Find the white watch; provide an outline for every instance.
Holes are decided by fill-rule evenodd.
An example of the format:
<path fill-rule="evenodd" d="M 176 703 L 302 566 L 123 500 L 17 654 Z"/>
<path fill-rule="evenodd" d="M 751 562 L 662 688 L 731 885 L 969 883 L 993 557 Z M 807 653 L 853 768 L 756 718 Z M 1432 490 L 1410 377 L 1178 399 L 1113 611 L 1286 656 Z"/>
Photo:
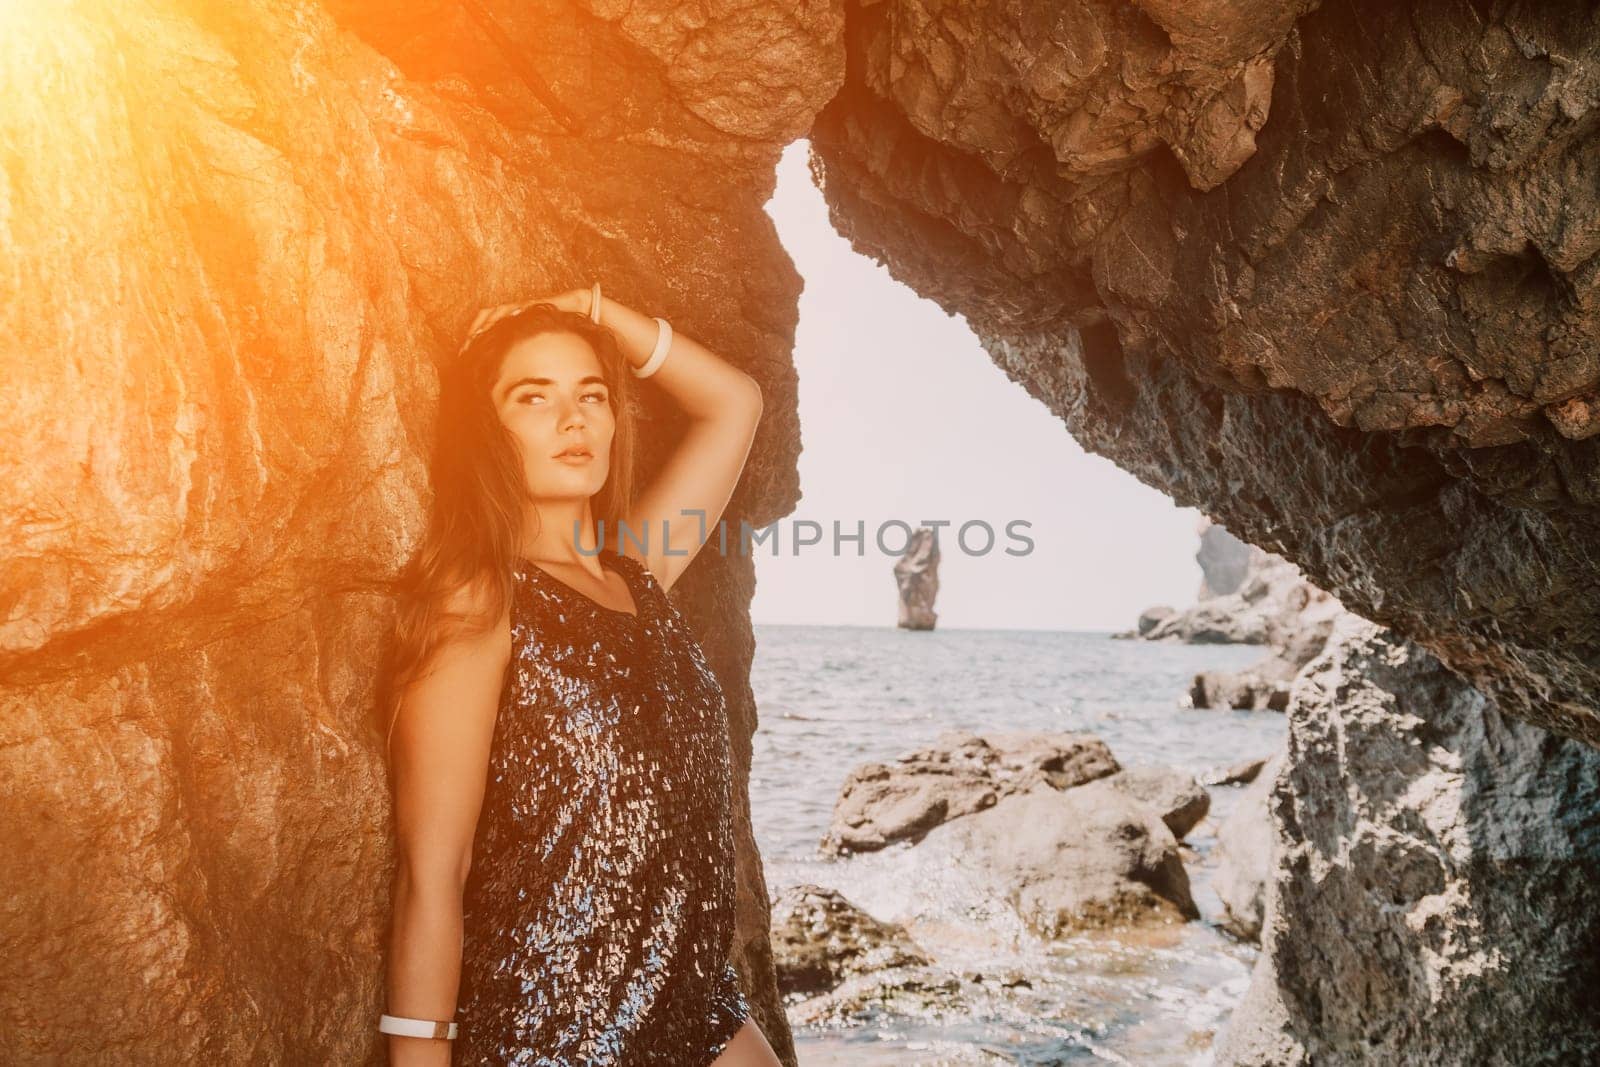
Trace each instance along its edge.
<path fill-rule="evenodd" d="M 425 1020 L 381 1014 L 378 1028 L 380 1032 L 400 1036 L 453 1040 L 457 1037 L 458 1025 L 455 1021 L 448 1022 Z"/>

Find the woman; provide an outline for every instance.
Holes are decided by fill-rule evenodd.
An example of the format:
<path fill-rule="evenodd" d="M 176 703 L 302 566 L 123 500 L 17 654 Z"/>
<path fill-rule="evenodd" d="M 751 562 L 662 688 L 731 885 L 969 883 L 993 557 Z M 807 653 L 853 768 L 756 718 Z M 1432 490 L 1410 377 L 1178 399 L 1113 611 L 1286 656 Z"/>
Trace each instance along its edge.
<path fill-rule="evenodd" d="M 778 1061 L 753 1019 L 729 958 L 734 921 L 730 751 L 723 693 L 667 594 L 724 510 L 743 469 L 763 407 L 755 381 L 669 326 L 602 297 L 598 286 L 480 313 L 461 355 L 442 372 L 430 525 L 405 574 L 385 692 L 398 850 L 384 1031 L 393 1064 L 668 1065 L 682 1067 L 776 1067 Z M 634 379 L 650 375 L 692 420 L 679 446 L 644 492 L 633 493 Z"/>

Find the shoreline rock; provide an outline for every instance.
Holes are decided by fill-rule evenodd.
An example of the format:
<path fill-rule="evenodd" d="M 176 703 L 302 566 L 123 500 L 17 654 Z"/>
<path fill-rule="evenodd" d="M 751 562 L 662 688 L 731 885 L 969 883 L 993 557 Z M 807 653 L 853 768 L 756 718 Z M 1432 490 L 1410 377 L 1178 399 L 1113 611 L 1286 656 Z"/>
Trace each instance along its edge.
<path fill-rule="evenodd" d="M 1217 1067 L 1289 1067 L 1317 1063 L 1391 1062 L 1412 1064 L 1600 1062 L 1600 1019 L 1591 1006 L 1600 974 L 1600 765 L 1600 751 L 1502 715 L 1489 698 L 1454 675 L 1422 648 L 1353 615 L 1294 687 L 1285 771 L 1270 783 L 1274 857 L 1266 884 L 1261 952 L 1248 993 L 1217 1042 Z"/>
<path fill-rule="evenodd" d="M 841 790 L 830 829 L 818 849 L 825 855 L 843 856 L 905 841 L 930 854 L 948 853 L 949 860 L 990 880 L 1023 921 L 1042 937 L 1053 938 L 1068 930 L 1108 928 L 1197 919 L 1180 842 L 1210 811 L 1210 793 L 1191 774 L 1165 767 L 1122 768 L 1103 741 L 1089 734 L 1020 732 L 982 736 L 963 731 L 947 731 L 933 744 L 891 764 L 868 763 L 851 770 Z"/>
<path fill-rule="evenodd" d="M 810 883 L 785 888 L 771 901 L 771 939 L 780 995 L 813 995 L 833 990 L 849 977 L 859 974 L 877 974 L 892 968 L 930 966 L 933 960 L 912 941 L 904 926 L 879 921 L 849 902 L 837 891 Z"/>
<path fill-rule="evenodd" d="M 1115 789 L 1082 787 L 1059 792 L 1039 791 L 1007 797 L 989 810 L 941 826 L 928 836 L 927 846 L 945 851 L 955 862 L 993 878 L 1021 920 L 1037 935 L 1051 940 L 1075 931 L 1187 921 L 1199 918 L 1176 839 L 1156 811 Z"/>
<path fill-rule="evenodd" d="M 1122 770 L 1103 740 L 1086 733 L 1006 733 L 982 737 L 965 731 L 946 731 L 930 747 L 912 752 L 892 763 L 867 763 L 853 768 L 842 785 L 829 829 L 818 847 L 824 855 L 834 856 L 879 850 L 901 841 L 917 841 L 939 824 L 989 808 L 1004 796 L 1037 788 L 1066 789 Z"/>

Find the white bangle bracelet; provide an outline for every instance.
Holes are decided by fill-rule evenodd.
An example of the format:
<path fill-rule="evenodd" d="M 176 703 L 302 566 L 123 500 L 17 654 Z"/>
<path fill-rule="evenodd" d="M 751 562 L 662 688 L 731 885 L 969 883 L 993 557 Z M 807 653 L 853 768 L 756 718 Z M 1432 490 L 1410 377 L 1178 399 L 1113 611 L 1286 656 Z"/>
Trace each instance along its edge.
<path fill-rule="evenodd" d="M 378 1028 L 380 1032 L 400 1036 L 453 1040 L 457 1037 L 458 1025 L 455 1021 L 447 1022 L 417 1019 L 381 1014 Z"/>
<path fill-rule="evenodd" d="M 601 295 L 600 283 L 597 281 L 593 283 L 591 290 L 591 298 L 590 317 L 592 322 L 597 325 L 600 323 Z"/>
<path fill-rule="evenodd" d="M 638 378 L 647 378 L 656 372 L 665 360 L 670 349 L 672 341 L 672 329 L 667 320 L 659 317 L 654 319 L 658 325 L 658 334 L 655 346 L 649 359 L 641 367 L 633 369 L 633 374 Z"/>

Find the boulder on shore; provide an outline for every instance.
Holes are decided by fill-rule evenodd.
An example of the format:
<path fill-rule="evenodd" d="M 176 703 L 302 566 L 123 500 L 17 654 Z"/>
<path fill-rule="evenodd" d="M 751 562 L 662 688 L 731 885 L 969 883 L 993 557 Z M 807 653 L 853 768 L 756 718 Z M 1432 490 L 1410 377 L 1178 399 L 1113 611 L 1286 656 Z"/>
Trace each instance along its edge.
<path fill-rule="evenodd" d="M 900 841 L 916 841 L 939 824 L 992 807 L 1002 797 L 1036 788 L 1065 789 L 1121 770 L 1105 742 L 1087 733 L 1007 733 L 983 737 L 964 731 L 950 731 L 940 734 L 934 745 L 902 757 L 893 763 L 866 763 L 853 769 L 842 784 L 830 827 L 819 847 L 825 856 L 874 851 Z"/>
<path fill-rule="evenodd" d="M 1060 792 L 1038 791 L 1007 797 L 988 810 L 941 826 L 929 834 L 924 846 L 943 852 L 954 862 L 990 877 L 1021 920 L 1040 937 L 1055 938 L 1074 931 L 1180 922 L 1199 918 L 1176 839 L 1159 816 L 1147 805 L 1114 789 L 1077 788 Z"/>
<path fill-rule="evenodd" d="M 1267 710 L 1283 712 L 1289 703 L 1289 687 L 1295 672 L 1284 660 L 1274 656 L 1253 666 L 1237 671 L 1204 671 L 1195 675 L 1189 694 L 1191 706 L 1198 709 Z"/>
<path fill-rule="evenodd" d="M 1161 605 L 1148 608 L 1141 613 L 1137 621 L 1137 635 L 1142 637 L 1147 635 L 1153 630 L 1176 613 L 1176 609 L 1166 605 Z"/>
<path fill-rule="evenodd" d="M 1176 839 L 1181 840 L 1206 816 L 1210 808 L 1210 794 L 1191 774 L 1173 768 L 1150 766 L 1127 768 L 1078 788 L 1079 797 L 1091 798 L 1100 790 L 1113 790 L 1150 807 L 1158 814 Z"/>
<path fill-rule="evenodd" d="M 815 994 L 830 991 L 851 975 L 866 973 L 876 974 L 892 968 L 929 965 L 933 962 L 911 939 L 903 926 L 879 921 L 856 907 L 835 890 L 807 883 L 783 889 L 772 902 L 771 940 L 780 994 Z"/>

